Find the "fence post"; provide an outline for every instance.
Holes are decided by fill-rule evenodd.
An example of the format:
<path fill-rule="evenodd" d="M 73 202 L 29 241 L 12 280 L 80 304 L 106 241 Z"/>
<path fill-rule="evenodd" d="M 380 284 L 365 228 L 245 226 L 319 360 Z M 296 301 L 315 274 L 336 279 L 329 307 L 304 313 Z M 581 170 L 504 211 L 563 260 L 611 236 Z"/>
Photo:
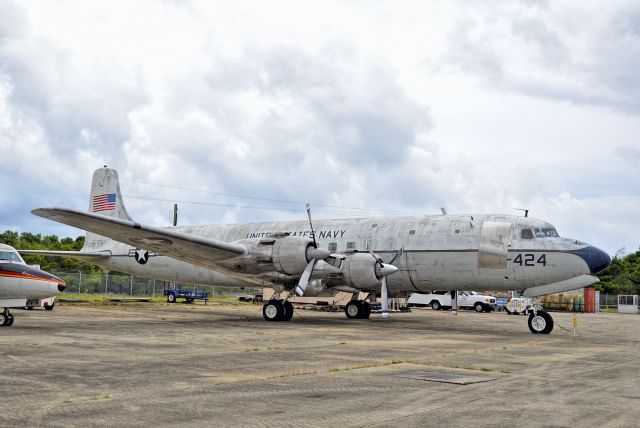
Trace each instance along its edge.
<path fill-rule="evenodd" d="M 131 275 L 130 278 L 130 296 L 134 295 L 133 294 L 132 292 L 133 290 L 133 275 Z"/>
<path fill-rule="evenodd" d="M 82 293 L 81 292 L 82 275 L 82 273 L 79 269 L 78 271 L 79 275 L 78 288 L 78 294 Z"/>
<path fill-rule="evenodd" d="M 105 296 L 108 292 L 108 278 L 109 276 L 108 271 L 105 275 Z"/>
<path fill-rule="evenodd" d="M 153 286 L 152 297 L 155 297 L 155 289 L 156 281 L 157 280 L 153 279 Z"/>

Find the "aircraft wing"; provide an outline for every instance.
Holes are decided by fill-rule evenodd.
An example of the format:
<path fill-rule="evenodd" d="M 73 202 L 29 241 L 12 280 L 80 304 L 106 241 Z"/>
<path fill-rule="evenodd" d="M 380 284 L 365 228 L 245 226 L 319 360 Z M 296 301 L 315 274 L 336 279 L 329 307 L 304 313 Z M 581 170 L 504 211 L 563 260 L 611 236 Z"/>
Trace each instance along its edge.
<path fill-rule="evenodd" d="M 246 248 L 240 244 L 221 241 L 205 238 L 172 230 L 142 225 L 133 221 L 105 216 L 64 208 L 41 208 L 31 211 L 35 215 L 95 233 L 132 246 L 154 252 L 199 266 L 217 270 L 216 262 L 236 257 L 246 253 Z"/>

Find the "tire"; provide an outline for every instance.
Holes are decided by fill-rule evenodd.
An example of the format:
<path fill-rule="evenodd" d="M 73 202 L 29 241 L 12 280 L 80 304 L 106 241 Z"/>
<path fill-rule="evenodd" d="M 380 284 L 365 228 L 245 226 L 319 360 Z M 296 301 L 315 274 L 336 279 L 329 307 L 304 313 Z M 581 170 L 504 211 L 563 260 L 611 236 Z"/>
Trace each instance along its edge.
<path fill-rule="evenodd" d="M 371 305 L 367 302 L 366 301 L 362 303 L 363 313 L 361 318 L 364 319 L 368 319 L 370 318 L 371 310 Z"/>
<path fill-rule="evenodd" d="M 263 306 L 263 316 L 265 320 L 270 321 L 281 321 L 284 316 L 284 307 L 281 301 L 273 299 L 266 302 Z"/>
<path fill-rule="evenodd" d="M 293 305 L 288 301 L 284 301 L 283 304 L 284 315 L 283 316 L 282 321 L 290 321 L 292 318 L 294 312 Z"/>
<path fill-rule="evenodd" d="M 50 305 L 43 306 L 45 307 L 45 310 L 53 310 L 55 303 L 55 302 Z"/>
<path fill-rule="evenodd" d="M 531 333 L 536 334 L 549 334 L 553 330 L 554 324 L 552 317 L 548 313 L 544 311 L 537 311 L 537 314 L 531 313 L 528 320 L 528 325 Z"/>
<path fill-rule="evenodd" d="M 435 300 L 433 301 L 432 301 L 430 305 L 433 310 L 441 310 L 442 308 L 442 306 L 439 301 Z"/>
<path fill-rule="evenodd" d="M 14 320 L 14 316 L 11 314 L 9 314 L 9 315 L 6 322 L 5 321 L 5 326 L 9 327 L 10 326 L 13 324 Z"/>
<path fill-rule="evenodd" d="M 193 298 L 188 298 L 187 297 L 186 302 L 190 304 L 194 302 L 195 299 Z"/>
<path fill-rule="evenodd" d="M 176 298 L 175 294 L 168 294 L 167 297 L 167 301 L 170 303 L 174 303 L 176 302 Z"/>
<path fill-rule="evenodd" d="M 478 302 L 477 301 L 474 305 L 474 310 L 479 313 L 484 312 L 485 310 L 484 306 L 482 303 Z"/>
<path fill-rule="evenodd" d="M 362 301 L 353 300 L 346 305 L 344 309 L 346 315 L 348 319 L 358 319 L 362 318 L 363 310 Z"/>
<path fill-rule="evenodd" d="M 511 315 L 512 313 L 510 310 L 505 307 L 505 309 L 504 309 L 507 314 L 507 315 Z"/>

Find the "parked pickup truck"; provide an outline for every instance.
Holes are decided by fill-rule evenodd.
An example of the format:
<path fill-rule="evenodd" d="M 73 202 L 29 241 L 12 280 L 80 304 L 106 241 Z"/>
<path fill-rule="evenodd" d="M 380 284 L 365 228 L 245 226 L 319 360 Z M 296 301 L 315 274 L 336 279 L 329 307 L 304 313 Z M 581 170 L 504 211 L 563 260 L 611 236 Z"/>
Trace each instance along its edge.
<path fill-rule="evenodd" d="M 477 312 L 489 312 L 495 309 L 496 305 L 496 298 L 492 296 L 482 295 L 474 291 L 457 291 L 457 302 L 458 308 L 473 309 Z M 430 306 L 433 310 L 447 309 L 451 309 L 451 291 L 435 291 L 429 294 L 424 294 L 414 293 L 410 295 L 407 301 L 408 306 Z"/>

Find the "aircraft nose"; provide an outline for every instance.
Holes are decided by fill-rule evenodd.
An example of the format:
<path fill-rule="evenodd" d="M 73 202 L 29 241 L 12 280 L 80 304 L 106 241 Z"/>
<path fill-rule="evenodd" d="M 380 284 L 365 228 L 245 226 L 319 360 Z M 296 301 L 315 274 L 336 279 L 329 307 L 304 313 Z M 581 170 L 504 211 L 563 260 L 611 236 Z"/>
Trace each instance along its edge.
<path fill-rule="evenodd" d="M 63 292 L 66 288 L 67 287 L 66 282 L 62 279 L 54 275 L 50 275 L 53 280 L 57 282 L 57 289 L 59 292 Z"/>
<path fill-rule="evenodd" d="M 608 267 L 611 263 L 611 257 L 606 253 L 602 250 L 594 246 L 590 246 L 585 249 L 586 250 L 584 258 L 592 274 L 596 274 L 602 271 Z"/>

